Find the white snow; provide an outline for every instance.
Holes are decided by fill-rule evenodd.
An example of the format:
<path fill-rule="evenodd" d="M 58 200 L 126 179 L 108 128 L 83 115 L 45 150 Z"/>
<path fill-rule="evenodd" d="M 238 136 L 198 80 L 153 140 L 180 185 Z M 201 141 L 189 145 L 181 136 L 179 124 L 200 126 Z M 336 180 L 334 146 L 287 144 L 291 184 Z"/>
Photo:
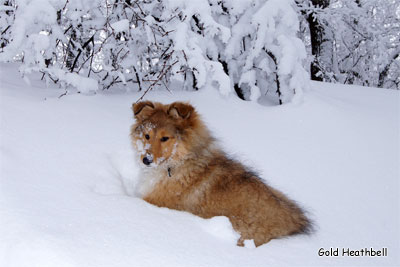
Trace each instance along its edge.
<path fill-rule="evenodd" d="M 55 74 L 59 79 L 59 80 L 67 85 L 70 85 L 77 89 L 79 93 L 80 92 L 85 94 L 89 94 L 97 91 L 98 89 L 98 81 L 94 79 L 81 76 L 81 75 L 74 73 L 67 72 L 57 68 L 49 68 L 48 70 L 50 74 Z"/>
<path fill-rule="evenodd" d="M 239 238 L 240 238 L 240 234 L 235 231 L 234 230 L 228 218 L 224 216 L 215 216 L 214 218 L 208 219 L 204 222 L 202 220 L 202 226 L 206 232 L 211 234 L 217 237 L 218 238 L 225 240 L 229 243 L 232 244 L 236 243 Z"/>
<path fill-rule="evenodd" d="M 128 19 L 125 19 L 118 21 L 111 24 L 111 28 L 116 32 L 121 32 L 128 31 L 129 29 L 129 21 Z"/>
<path fill-rule="evenodd" d="M 272 241 L 255 249 L 249 240 L 244 248 L 235 246 L 237 237 L 226 217 L 218 217 L 206 220 L 184 212 L 155 207 L 134 196 L 140 165 L 132 151 L 129 137 L 130 125 L 134 122 L 130 105 L 140 97 L 138 93 L 120 94 L 100 93 L 90 96 L 75 94 L 58 97 L 65 91 L 55 88 L 45 88 L 38 75 L 28 75 L 32 86 L 26 85 L 17 72 L 18 65 L 0 64 L 0 267 L 28 266 L 33 267 L 62 266 L 237 266 L 300 265 L 304 266 L 371 265 L 379 266 L 400 264 L 399 156 L 399 91 L 319 83 L 311 83 L 312 88 L 304 93 L 304 99 L 298 103 L 279 106 L 266 106 L 253 102 L 242 101 L 233 95 L 223 97 L 215 90 L 203 90 L 196 92 L 176 91 L 172 94 L 164 91 L 149 92 L 146 99 L 168 103 L 174 101 L 191 101 L 224 148 L 239 160 L 255 168 L 269 184 L 281 190 L 308 210 L 316 226 L 316 232 L 309 236 L 296 236 Z M 331 247 L 358 249 L 388 247 L 388 257 L 320 257 L 317 250 Z"/>
<path fill-rule="evenodd" d="M 250 248 L 252 249 L 256 248 L 254 241 L 255 240 L 246 240 L 244 241 L 244 245 L 246 248 Z"/>

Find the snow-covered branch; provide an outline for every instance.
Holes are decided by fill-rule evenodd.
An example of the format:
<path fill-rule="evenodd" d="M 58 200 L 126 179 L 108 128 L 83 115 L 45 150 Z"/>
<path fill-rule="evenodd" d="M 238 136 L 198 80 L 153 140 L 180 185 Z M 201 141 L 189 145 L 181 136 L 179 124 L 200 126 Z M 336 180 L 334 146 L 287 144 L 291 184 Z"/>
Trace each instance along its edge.
<path fill-rule="evenodd" d="M 74 87 L 80 92 L 94 92 L 101 89 L 123 88 L 145 92 L 157 88 L 183 88 L 187 90 L 200 90 L 204 88 L 215 88 L 223 95 L 236 94 L 242 99 L 255 101 L 264 96 L 277 103 L 285 103 L 300 95 L 302 90 L 307 86 L 307 74 L 303 66 L 306 56 L 304 46 L 297 36 L 299 22 L 291 0 L 265 0 L 233 1 L 202 0 L 196 1 L 171 0 L 165 1 L 101 0 L 86 1 L 78 0 L 28 0 L 26 1 L 3 1 L 1 17 L 2 47 L 0 54 L 0 61 L 20 60 L 23 64 L 19 70 L 23 73 L 37 71 L 43 74 L 43 79 Z"/>

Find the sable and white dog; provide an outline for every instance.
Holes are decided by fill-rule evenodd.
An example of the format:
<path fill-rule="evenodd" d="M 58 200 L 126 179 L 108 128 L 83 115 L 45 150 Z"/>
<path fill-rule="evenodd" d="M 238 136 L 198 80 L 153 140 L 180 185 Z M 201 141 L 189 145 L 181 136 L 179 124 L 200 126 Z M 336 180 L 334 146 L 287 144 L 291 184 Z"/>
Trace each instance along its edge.
<path fill-rule="evenodd" d="M 266 243 L 272 239 L 299 233 L 308 233 L 311 228 L 310 220 L 306 217 L 302 209 L 280 192 L 267 185 L 254 173 L 240 163 L 230 158 L 216 145 L 215 141 L 195 110 L 189 103 L 175 102 L 169 105 L 147 101 L 132 105 L 136 122 L 131 128 L 131 137 L 134 148 L 139 152 L 141 164 L 145 164 L 145 170 L 142 174 L 138 192 L 144 200 L 157 206 L 186 211 L 205 218 L 216 216 L 228 216 L 234 228 L 241 235 L 237 245 L 243 245 L 245 239 L 254 239 L 256 246 Z"/>

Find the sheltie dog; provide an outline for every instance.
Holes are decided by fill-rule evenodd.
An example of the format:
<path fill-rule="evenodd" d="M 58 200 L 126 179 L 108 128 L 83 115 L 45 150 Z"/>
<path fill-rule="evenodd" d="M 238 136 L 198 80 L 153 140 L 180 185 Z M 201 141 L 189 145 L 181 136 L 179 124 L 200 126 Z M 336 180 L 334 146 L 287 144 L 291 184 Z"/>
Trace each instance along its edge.
<path fill-rule="evenodd" d="M 253 239 L 256 247 L 266 243 L 272 239 L 294 234 L 307 233 L 311 230 L 310 220 L 306 216 L 301 208 L 279 191 L 267 185 L 253 172 L 239 162 L 228 157 L 219 147 L 193 106 L 187 103 L 177 102 L 167 105 L 155 102 L 143 101 L 132 105 L 133 110 L 136 121 L 132 126 L 130 135 L 143 169 L 137 189 L 137 194 L 146 201 L 157 206 L 189 212 L 204 218 L 210 218 L 214 216 L 224 216 L 228 217 L 233 227 L 241 236 L 237 242 L 238 246 L 243 246 L 246 239 Z"/>

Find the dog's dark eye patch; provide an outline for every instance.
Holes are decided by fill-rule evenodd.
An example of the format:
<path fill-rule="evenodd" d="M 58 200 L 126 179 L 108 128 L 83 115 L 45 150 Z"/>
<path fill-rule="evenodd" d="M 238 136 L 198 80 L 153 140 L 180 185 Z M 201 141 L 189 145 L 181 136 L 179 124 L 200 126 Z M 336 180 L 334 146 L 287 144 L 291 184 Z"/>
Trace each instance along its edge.
<path fill-rule="evenodd" d="M 150 138 L 151 137 L 147 134 L 145 134 L 145 137 L 148 141 Z"/>
<path fill-rule="evenodd" d="M 169 140 L 169 137 L 163 137 L 159 140 L 162 142 L 166 142 L 165 141 Z"/>

